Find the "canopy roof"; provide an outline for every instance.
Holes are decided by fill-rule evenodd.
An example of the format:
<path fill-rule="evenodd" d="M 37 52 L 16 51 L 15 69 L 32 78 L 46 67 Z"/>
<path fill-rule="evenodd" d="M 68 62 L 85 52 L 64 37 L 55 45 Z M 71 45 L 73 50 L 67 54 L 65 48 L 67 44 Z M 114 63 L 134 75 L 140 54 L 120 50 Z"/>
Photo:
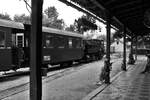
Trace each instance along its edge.
<path fill-rule="evenodd" d="M 112 24 L 116 26 L 116 27 L 121 26 L 120 22 L 124 25 L 135 35 L 144 35 L 148 33 L 150 33 L 150 29 L 148 28 L 143 24 L 144 16 L 145 11 L 149 9 L 150 7 L 150 5 L 149 0 L 70 0 L 73 1 L 75 3 L 76 3 L 82 7 L 93 13 L 97 16 L 106 20 L 105 12 L 108 11 L 113 17 L 113 19 Z M 69 0 L 62 0 L 64 1 L 68 1 Z M 128 34 L 131 35 L 131 33 Z"/>

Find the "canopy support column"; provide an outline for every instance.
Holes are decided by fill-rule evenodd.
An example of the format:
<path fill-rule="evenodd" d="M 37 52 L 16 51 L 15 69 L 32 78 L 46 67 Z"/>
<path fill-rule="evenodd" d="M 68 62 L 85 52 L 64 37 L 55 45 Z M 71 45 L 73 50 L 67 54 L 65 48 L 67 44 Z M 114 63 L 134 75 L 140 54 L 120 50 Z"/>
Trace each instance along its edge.
<path fill-rule="evenodd" d="M 123 51 L 124 49 L 123 54 L 123 62 L 121 67 L 123 71 L 124 71 L 128 70 L 126 68 L 126 31 L 127 33 L 125 25 L 123 29 L 124 30 L 123 34 L 124 32 L 123 37 Z"/>
<path fill-rule="evenodd" d="M 110 40 L 111 30 L 110 32 L 111 28 L 111 15 L 108 13 L 106 13 L 106 22 L 107 20 L 106 25 L 106 33 L 107 31 L 106 38 L 106 58 L 104 62 L 105 72 L 106 72 L 105 83 L 108 84 L 110 83 L 110 66 L 111 68 L 110 59 L 110 43 L 111 45 Z"/>
<path fill-rule="evenodd" d="M 42 10 L 43 0 L 33 0 L 31 1 L 32 3 L 32 17 L 31 15 L 32 19 L 31 23 L 32 25 L 31 30 L 31 34 L 30 55 L 31 59 L 30 60 L 30 100 L 41 100 L 42 98 L 42 85 L 41 74 L 42 58 L 42 37 L 41 39 L 42 35 Z"/>
<path fill-rule="evenodd" d="M 133 35 L 131 38 L 131 46 L 129 55 L 129 59 L 128 64 L 132 64 L 131 65 L 135 63 L 135 61 L 133 55 Z"/>

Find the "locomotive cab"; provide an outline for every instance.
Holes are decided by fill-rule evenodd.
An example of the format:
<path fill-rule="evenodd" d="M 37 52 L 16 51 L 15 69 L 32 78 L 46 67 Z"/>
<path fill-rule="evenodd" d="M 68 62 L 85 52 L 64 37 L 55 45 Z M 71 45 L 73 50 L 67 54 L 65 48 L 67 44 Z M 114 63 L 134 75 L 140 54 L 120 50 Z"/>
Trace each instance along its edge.
<path fill-rule="evenodd" d="M 88 61 L 89 60 L 99 60 L 103 57 L 104 53 L 104 44 L 103 40 L 93 39 L 84 39 L 84 43 L 85 47 L 84 52 L 84 59 Z"/>

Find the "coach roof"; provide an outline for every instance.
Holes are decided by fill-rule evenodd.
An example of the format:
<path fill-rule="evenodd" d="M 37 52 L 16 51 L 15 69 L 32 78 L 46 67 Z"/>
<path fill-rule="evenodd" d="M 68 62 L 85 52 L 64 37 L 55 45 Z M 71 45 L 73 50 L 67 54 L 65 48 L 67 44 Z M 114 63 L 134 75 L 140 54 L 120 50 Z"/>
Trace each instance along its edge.
<path fill-rule="evenodd" d="M 66 31 L 52 28 L 47 27 L 43 27 L 43 32 L 52 33 L 53 33 L 61 35 L 71 36 L 75 37 L 79 37 L 83 38 L 83 35 L 78 33 Z"/>
<path fill-rule="evenodd" d="M 20 29 L 24 29 L 24 25 L 21 23 L 9 20 L 0 19 L 0 26 L 13 28 Z"/>

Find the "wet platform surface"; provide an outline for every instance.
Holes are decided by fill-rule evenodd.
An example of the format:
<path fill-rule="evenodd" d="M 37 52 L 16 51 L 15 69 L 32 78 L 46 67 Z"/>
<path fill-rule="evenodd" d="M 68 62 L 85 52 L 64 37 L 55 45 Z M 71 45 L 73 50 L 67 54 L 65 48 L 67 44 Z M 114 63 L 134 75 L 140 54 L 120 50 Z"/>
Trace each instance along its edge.
<path fill-rule="evenodd" d="M 150 100 L 150 73 L 142 74 L 140 74 L 141 70 L 142 72 L 146 63 L 146 57 L 140 56 L 142 57 L 138 57 L 138 59 L 135 65 L 128 65 L 128 69 L 126 72 L 122 71 L 121 72 L 121 67 L 122 59 L 117 59 L 111 60 L 114 62 L 112 68 L 111 74 L 110 74 L 112 82 L 110 85 L 105 85 L 105 87 L 96 85 L 97 80 L 98 82 L 99 75 L 101 70 L 100 70 L 103 65 L 103 61 L 98 61 L 87 64 L 81 66 L 82 68 L 78 70 L 76 70 L 70 71 L 65 74 L 60 74 L 60 78 L 58 74 L 56 77 L 58 76 L 59 77 L 52 81 L 51 77 L 46 78 L 43 82 L 43 91 L 42 100 L 83 100 L 81 99 L 88 100 Z M 29 87 L 28 87 L 22 91 L 15 94 L 10 95 L 2 99 L 3 100 L 29 100 L 29 95 L 30 95 L 29 91 Z M 96 94 L 91 98 L 85 99 L 88 95 L 94 92 L 96 90 L 100 90 L 94 93 Z"/>
<path fill-rule="evenodd" d="M 98 93 L 95 92 L 96 95 L 91 98 L 89 98 L 85 97 L 84 100 L 88 100 L 86 99 L 93 100 L 150 100 L 150 73 L 141 74 L 141 70 L 142 72 L 146 64 L 146 58 L 140 58 L 136 63 L 125 72 L 123 72 L 109 85 L 103 90 L 102 91 Z M 93 92 L 94 94 L 94 91 Z"/>
<path fill-rule="evenodd" d="M 51 77 L 44 77 L 46 78 L 43 82 L 42 90 L 43 90 L 42 96 L 42 100 L 81 100 L 87 95 L 94 90 L 100 86 L 98 86 L 96 84 L 99 79 L 99 75 L 101 71 L 101 69 L 104 63 L 103 60 L 99 60 L 101 61 L 97 61 L 86 64 L 81 65 L 79 68 L 71 68 L 70 71 L 65 71 L 65 73 L 58 73 L 58 74 L 53 77 L 55 77 L 54 79 Z M 29 83 L 28 85 L 16 89 L 13 89 L 13 90 L 15 94 L 10 93 L 10 95 L 7 94 L 9 94 L 8 92 L 2 93 L 2 100 L 29 100 L 30 93 L 29 90 Z M 116 75 L 117 73 L 121 71 L 121 67 L 122 58 L 118 58 L 120 59 L 112 59 L 112 62 L 114 62 L 112 68 L 113 66 L 110 76 L 112 77 Z"/>

